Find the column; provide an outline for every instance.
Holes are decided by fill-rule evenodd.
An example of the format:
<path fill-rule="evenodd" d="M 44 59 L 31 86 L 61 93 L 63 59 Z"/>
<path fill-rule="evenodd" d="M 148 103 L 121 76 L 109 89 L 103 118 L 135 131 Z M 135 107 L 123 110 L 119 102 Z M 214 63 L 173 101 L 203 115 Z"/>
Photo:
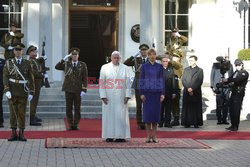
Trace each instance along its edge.
<path fill-rule="evenodd" d="M 53 79 L 51 73 L 52 75 L 52 69 L 53 71 L 54 67 L 52 67 L 52 0 L 41 0 L 40 3 L 40 11 L 39 28 L 40 26 L 39 33 L 39 51 L 41 56 L 41 48 L 44 38 L 46 38 L 46 40 L 45 51 L 48 58 L 46 61 L 46 66 L 49 67 L 50 67 L 50 71 L 47 72 L 49 76 L 49 79 L 50 83 Z"/>

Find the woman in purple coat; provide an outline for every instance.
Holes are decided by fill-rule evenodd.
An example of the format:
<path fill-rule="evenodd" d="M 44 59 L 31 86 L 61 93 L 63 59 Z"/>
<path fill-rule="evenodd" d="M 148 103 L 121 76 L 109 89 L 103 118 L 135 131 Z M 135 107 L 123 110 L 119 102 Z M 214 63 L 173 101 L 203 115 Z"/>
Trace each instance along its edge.
<path fill-rule="evenodd" d="M 160 121 L 161 103 L 164 99 L 165 98 L 164 93 L 164 85 L 163 72 L 163 68 L 161 64 L 157 63 L 156 62 L 156 52 L 153 48 L 148 51 L 148 62 L 142 65 L 139 82 L 140 80 L 140 93 L 143 104 L 143 120 L 146 124 L 147 135 L 147 139 L 146 141 L 147 143 L 151 142 L 151 140 L 156 143 L 156 135 L 157 125 Z"/>

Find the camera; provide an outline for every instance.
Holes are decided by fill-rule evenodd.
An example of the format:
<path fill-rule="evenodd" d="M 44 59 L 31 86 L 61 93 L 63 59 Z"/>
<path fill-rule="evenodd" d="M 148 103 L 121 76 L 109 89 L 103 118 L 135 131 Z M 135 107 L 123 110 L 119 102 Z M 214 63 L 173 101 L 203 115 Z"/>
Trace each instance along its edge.
<path fill-rule="evenodd" d="M 223 79 L 225 74 L 228 70 L 229 72 L 230 66 L 230 61 L 226 60 L 224 57 L 220 56 L 219 55 L 216 59 L 217 61 L 218 62 L 214 64 L 216 69 L 220 69 L 220 73 L 221 73 L 223 77 Z"/>

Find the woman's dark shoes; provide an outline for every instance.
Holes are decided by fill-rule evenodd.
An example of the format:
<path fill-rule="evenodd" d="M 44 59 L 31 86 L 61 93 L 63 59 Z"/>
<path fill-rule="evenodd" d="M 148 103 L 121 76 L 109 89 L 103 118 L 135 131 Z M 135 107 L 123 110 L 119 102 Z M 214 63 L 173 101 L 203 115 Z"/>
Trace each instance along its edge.
<path fill-rule="evenodd" d="M 157 143 L 157 141 L 155 137 L 153 139 L 152 137 L 152 142 L 155 143 Z"/>
<path fill-rule="evenodd" d="M 108 138 L 107 137 L 106 142 L 113 142 L 113 139 L 112 138 Z"/>
<path fill-rule="evenodd" d="M 147 138 L 146 141 L 146 143 L 150 143 L 151 142 L 151 138 Z"/>
<path fill-rule="evenodd" d="M 115 142 L 126 142 L 126 140 L 124 139 L 116 139 Z"/>

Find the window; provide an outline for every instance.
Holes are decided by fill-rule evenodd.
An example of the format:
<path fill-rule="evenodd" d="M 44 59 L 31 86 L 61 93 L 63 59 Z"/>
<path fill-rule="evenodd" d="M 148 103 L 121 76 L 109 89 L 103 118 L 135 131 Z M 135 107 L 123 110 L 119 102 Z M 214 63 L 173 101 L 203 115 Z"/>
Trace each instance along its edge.
<path fill-rule="evenodd" d="M 21 12 L 22 0 L 1 0 L 0 3 L 0 38 L 2 38 L 3 34 L 4 34 L 9 31 L 9 26 L 11 22 L 15 22 L 17 25 L 17 30 L 21 30 L 21 16 L 22 18 Z"/>
<path fill-rule="evenodd" d="M 117 4 L 118 3 L 114 1 L 116 0 L 72 0 L 72 5 L 75 6 L 113 6 Z"/>
<path fill-rule="evenodd" d="M 165 0 L 165 46 L 167 41 L 171 34 L 171 30 L 176 27 L 179 29 L 179 33 L 184 36 L 188 37 L 189 26 L 188 23 L 188 14 L 189 4 L 189 0 Z M 188 42 L 183 45 L 185 46 L 189 45 L 188 44 Z"/>

